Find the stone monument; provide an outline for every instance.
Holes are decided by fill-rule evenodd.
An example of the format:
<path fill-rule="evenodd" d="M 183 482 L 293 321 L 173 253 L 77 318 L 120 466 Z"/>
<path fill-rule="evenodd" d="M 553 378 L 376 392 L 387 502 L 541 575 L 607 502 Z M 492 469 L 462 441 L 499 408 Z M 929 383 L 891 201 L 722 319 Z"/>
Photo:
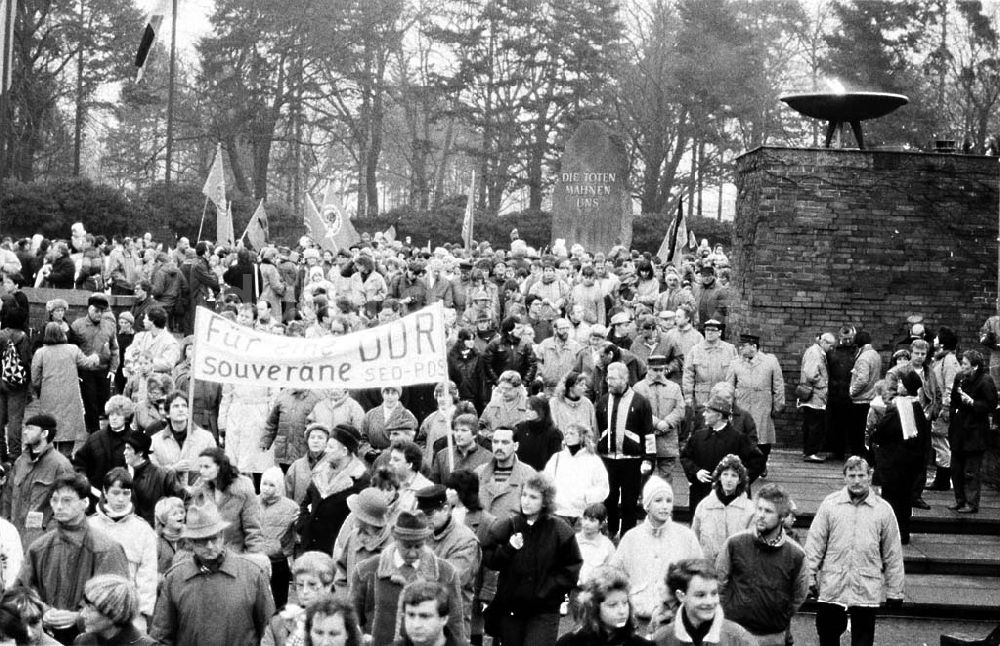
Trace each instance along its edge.
<path fill-rule="evenodd" d="M 581 123 L 566 144 L 554 190 L 552 206 L 552 242 L 559 238 L 565 239 L 567 248 L 578 242 L 591 252 L 608 252 L 615 244 L 630 245 L 632 236 L 632 212 L 628 178 L 629 162 L 626 147 L 622 138 L 606 125 L 597 121 L 589 120 Z"/>

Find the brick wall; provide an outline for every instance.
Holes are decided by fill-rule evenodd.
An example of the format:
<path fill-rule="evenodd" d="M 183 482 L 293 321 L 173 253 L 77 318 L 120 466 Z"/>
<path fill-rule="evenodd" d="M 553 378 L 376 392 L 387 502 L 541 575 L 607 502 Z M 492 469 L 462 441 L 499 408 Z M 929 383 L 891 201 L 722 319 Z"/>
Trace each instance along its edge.
<path fill-rule="evenodd" d="M 997 277 L 998 184 L 1000 164 L 996 158 L 906 152 L 776 148 L 764 147 L 746 153 L 737 160 L 737 204 L 733 245 L 734 287 L 739 298 L 732 315 L 733 333 L 747 327 L 759 329 L 765 349 L 779 356 L 786 383 L 786 396 L 793 404 L 802 353 L 819 331 L 834 331 L 847 321 L 870 331 L 887 369 L 890 340 L 901 331 L 909 314 L 922 314 L 930 328 L 946 324 L 957 331 L 962 349 L 978 346 L 978 329 L 995 308 Z M 793 405 L 777 421 L 779 445 L 801 448 L 800 418 Z"/>

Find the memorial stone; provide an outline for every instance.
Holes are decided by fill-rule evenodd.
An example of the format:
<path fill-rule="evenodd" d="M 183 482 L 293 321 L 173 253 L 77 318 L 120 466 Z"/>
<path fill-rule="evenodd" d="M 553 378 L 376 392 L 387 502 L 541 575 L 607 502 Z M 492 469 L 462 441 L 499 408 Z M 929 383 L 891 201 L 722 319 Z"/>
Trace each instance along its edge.
<path fill-rule="evenodd" d="M 623 139 L 606 125 L 597 121 L 583 121 L 566 144 L 554 190 L 552 207 L 553 219 L 552 240 L 563 237 L 568 248 L 577 242 L 592 252 L 607 252 L 616 244 L 629 246 L 632 238 L 632 217 L 631 198 L 628 182 L 629 159 Z"/>

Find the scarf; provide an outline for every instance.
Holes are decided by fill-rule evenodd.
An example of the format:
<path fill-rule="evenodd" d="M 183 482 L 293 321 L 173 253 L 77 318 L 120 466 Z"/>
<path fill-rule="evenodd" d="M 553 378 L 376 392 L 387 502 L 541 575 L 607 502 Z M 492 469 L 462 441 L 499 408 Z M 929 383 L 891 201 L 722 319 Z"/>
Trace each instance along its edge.
<path fill-rule="evenodd" d="M 133 504 L 131 503 L 127 506 L 126 510 L 120 513 L 114 513 L 107 507 L 105 502 L 101 502 L 99 505 L 100 511 L 111 520 L 117 521 L 126 517 L 132 514 L 134 510 Z"/>
<path fill-rule="evenodd" d="M 713 622 L 707 621 L 703 622 L 700 626 L 694 627 L 691 623 L 687 615 L 686 610 L 681 610 L 681 617 L 684 627 L 691 639 L 693 644 L 697 646 L 701 646 L 712 627 Z"/>
<path fill-rule="evenodd" d="M 739 487 L 731 494 L 726 494 L 722 492 L 720 487 L 716 492 L 717 496 L 724 506 L 727 506 L 733 501 L 740 495 Z"/>
<path fill-rule="evenodd" d="M 217 558 L 209 560 L 201 558 L 195 554 L 193 558 L 201 573 L 206 574 L 216 573 L 220 569 L 225 557 L 225 550 Z"/>
<path fill-rule="evenodd" d="M 580 443 L 570 445 L 566 445 L 567 450 L 569 450 L 570 454 L 574 456 L 578 453 L 581 447 Z"/>
<path fill-rule="evenodd" d="M 180 539 L 182 528 L 170 529 L 165 524 L 160 527 L 160 536 L 165 540 L 169 542 L 174 546 Z"/>

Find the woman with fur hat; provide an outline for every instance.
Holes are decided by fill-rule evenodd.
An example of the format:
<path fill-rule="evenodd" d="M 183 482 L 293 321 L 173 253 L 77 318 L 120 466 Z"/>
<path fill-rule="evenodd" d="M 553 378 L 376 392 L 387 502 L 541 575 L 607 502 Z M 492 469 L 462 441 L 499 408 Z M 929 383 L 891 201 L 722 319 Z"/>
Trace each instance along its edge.
<path fill-rule="evenodd" d="M 705 558 L 714 563 L 727 538 L 750 527 L 754 516 L 754 505 L 746 494 L 748 479 L 747 471 L 737 455 L 728 454 L 719 462 L 712 475 L 712 492 L 697 504 L 691 527 L 701 544 Z"/>

